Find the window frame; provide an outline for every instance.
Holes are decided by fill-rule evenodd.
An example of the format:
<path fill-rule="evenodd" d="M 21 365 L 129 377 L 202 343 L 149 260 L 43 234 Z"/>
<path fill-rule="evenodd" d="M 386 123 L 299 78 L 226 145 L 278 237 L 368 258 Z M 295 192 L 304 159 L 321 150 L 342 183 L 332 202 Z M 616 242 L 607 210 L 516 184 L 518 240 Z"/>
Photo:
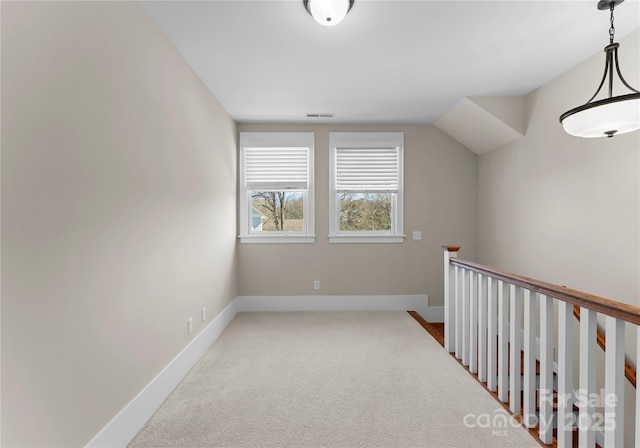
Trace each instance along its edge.
<path fill-rule="evenodd" d="M 404 207 L 404 132 L 331 132 L 329 137 L 330 151 L 329 216 L 330 220 L 329 227 L 330 232 L 328 240 L 332 243 L 403 243 L 405 238 L 403 225 Z M 394 146 L 398 151 L 397 191 L 395 193 L 395 200 L 392 206 L 392 231 L 341 231 L 339 227 L 340 205 L 338 197 L 337 180 L 337 148 L 389 148 Z"/>
<path fill-rule="evenodd" d="M 240 132 L 239 154 L 239 237 L 241 243 L 315 243 L 314 187 L 314 150 L 315 136 L 314 132 Z M 284 148 L 291 147 L 307 147 L 307 189 L 294 189 L 290 191 L 303 191 L 303 206 L 304 232 L 277 231 L 259 232 L 252 232 L 249 225 L 251 218 L 252 201 L 250 197 L 252 191 L 266 191 L 250 189 L 247 184 L 246 173 L 246 148 L 258 148 L 262 147 Z M 278 189 L 272 191 L 287 191 Z"/>

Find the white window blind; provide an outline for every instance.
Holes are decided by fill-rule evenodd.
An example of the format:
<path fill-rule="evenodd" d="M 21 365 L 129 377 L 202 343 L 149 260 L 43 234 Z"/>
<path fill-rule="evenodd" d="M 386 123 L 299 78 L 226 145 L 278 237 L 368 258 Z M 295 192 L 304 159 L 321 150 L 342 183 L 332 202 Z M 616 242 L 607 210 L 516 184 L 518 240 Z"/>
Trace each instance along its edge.
<path fill-rule="evenodd" d="M 268 191 L 299 190 L 304 190 L 308 189 L 309 163 L 309 148 L 305 147 L 245 147 L 245 175 L 246 185 L 249 190 Z"/>
<path fill-rule="evenodd" d="M 403 181 L 404 139 L 404 132 L 330 132 L 329 141 L 330 154 L 329 239 L 330 243 L 400 243 L 404 241 L 403 225 L 404 185 Z M 368 206 L 374 203 L 386 203 L 385 207 L 377 208 Z"/>
<path fill-rule="evenodd" d="M 337 192 L 397 192 L 399 183 L 399 148 L 395 147 L 383 148 L 346 148 L 336 147 L 336 169 L 335 176 Z"/>

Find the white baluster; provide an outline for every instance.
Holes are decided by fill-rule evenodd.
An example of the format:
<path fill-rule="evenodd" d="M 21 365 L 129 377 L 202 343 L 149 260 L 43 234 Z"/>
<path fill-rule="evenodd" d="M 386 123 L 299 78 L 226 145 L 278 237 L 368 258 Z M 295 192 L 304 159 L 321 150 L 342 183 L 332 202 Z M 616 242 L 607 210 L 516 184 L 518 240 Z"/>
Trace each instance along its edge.
<path fill-rule="evenodd" d="M 624 445 L 624 383 L 625 379 L 624 372 L 624 332 L 625 324 L 624 320 L 614 318 L 616 317 L 606 316 L 606 323 L 605 379 L 605 416 L 604 420 L 605 434 L 604 440 L 605 444 L 605 448 L 614 447 L 620 447 Z"/>
<path fill-rule="evenodd" d="M 462 363 L 465 367 L 469 365 L 469 342 L 470 320 L 470 310 L 469 277 L 469 271 L 463 269 L 461 274 L 462 290 L 462 311 L 463 315 L 462 319 Z"/>
<path fill-rule="evenodd" d="M 509 387 L 510 394 L 509 397 L 510 409 L 513 414 L 519 414 L 521 407 L 521 342 L 521 321 L 522 303 L 520 299 L 520 294 L 521 288 L 511 284 L 509 288 L 510 306 L 510 322 L 509 327 L 510 331 L 510 335 L 509 339 L 510 343 L 509 347 L 510 352 Z"/>
<path fill-rule="evenodd" d="M 596 375 L 595 363 L 597 352 L 596 336 L 597 322 L 597 313 L 587 308 L 581 308 L 580 317 L 580 359 L 579 364 L 580 392 L 584 398 L 589 397 L 596 393 Z M 578 421 L 579 435 L 578 439 L 580 448 L 591 448 L 595 447 L 595 433 L 591 427 L 597 422 L 594 418 L 595 408 L 593 400 L 585 399 L 580 407 Z"/>
<path fill-rule="evenodd" d="M 475 280 L 475 276 L 473 271 L 469 271 L 469 283 L 470 299 L 469 303 L 470 307 L 469 353 L 469 369 L 471 373 L 477 373 L 477 360 L 478 354 L 477 350 L 478 328 L 478 312 L 477 289 L 477 283 Z"/>
<path fill-rule="evenodd" d="M 457 256 L 457 251 L 460 247 L 447 246 L 443 246 L 444 260 L 444 324 L 445 350 L 453 353 L 455 344 L 455 267 L 450 264 L 450 259 Z"/>
<path fill-rule="evenodd" d="M 495 392 L 497 389 L 497 369 L 498 363 L 497 340 L 498 327 L 497 312 L 497 291 L 498 281 L 490 277 L 487 279 L 488 287 L 487 291 L 488 295 L 488 320 L 487 318 L 488 327 L 487 336 L 488 340 L 487 347 L 488 351 L 487 358 L 487 386 L 490 391 Z"/>
<path fill-rule="evenodd" d="M 498 398 L 503 402 L 507 402 L 508 398 L 508 339 L 509 335 L 508 320 L 508 305 L 509 285 L 499 280 L 498 285 Z"/>
<path fill-rule="evenodd" d="M 523 403 L 524 411 L 523 413 L 525 426 L 531 428 L 535 426 L 536 422 L 536 336 L 537 319 L 536 298 L 536 293 L 526 289 L 524 291 L 524 357 L 524 398 Z"/>
<path fill-rule="evenodd" d="M 573 327 L 572 305 L 569 302 L 559 301 L 558 308 L 558 392 L 558 410 L 557 415 L 558 427 L 557 432 L 558 448 L 568 448 L 572 446 L 572 430 L 574 418 L 573 411 Z"/>
<path fill-rule="evenodd" d="M 462 269 L 456 266 L 454 271 L 455 283 L 455 358 L 460 359 L 462 355 L 462 290 L 460 282 L 461 273 Z"/>
<path fill-rule="evenodd" d="M 554 319 L 553 298 L 541 294 L 540 297 L 540 372 L 540 384 L 539 436 L 541 441 L 547 445 L 552 443 L 553 429 L 553 395 L 554 387 L 553 383 L 554 341 Z"/>
<path fill-rule="evenodd" d="M 482 382 L 487 382 L 487 277 L 481 274 L 478 274 L 478 301 L 479 305 L 478 328 L 478 379 Z"/>

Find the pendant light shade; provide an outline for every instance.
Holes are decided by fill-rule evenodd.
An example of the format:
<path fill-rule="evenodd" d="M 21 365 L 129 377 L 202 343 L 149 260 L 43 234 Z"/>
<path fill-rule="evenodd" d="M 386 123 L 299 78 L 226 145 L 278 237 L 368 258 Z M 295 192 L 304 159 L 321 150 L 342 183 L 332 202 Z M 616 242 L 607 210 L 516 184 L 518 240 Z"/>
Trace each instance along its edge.
<path fill-rule="evenodd" d="M 354 0 L 303 0 L 306 9 L 312 16 L 316 22 L 324 26 L 332 26 L 336 25 L 342 21 L 353 6 Z"/>
<path fill-rule="evenodd" d="M 565 131 L 571 135 L 585 138 L 610 137 L 627 133 L 640 129 L 640 94 L 629 94 L 589 103 L 589 107 L 580 107 L 566 113 L 561 121 Z"/>
<path fill-rule="evenodd" d="M 604 74 L 595 94 L 585 104 L 572 109 L 560 115 L 560 122 L 567 133 L 574 136 L 586 138 L 610 137 L 635 131 L 640 129 L 640 92 L 629 85 L 622 75 L 618 60 L 618 52 L 619 44 L 613 42 L 615 33 L 613 12 L 616 5 L 625 0 L 599 0 L 598 9 L 602 10 L 609 9 L 611 14 L 610 19 L 611 26 L 609 30 L 610 42 L 604 49 L 606 56 Z M 614 77 L 617 73 L 620 83 L 632 92 L 624 95 L 613 96 Z M 594 101 L 604 85 L 608 80 L 608 98 Z"/>

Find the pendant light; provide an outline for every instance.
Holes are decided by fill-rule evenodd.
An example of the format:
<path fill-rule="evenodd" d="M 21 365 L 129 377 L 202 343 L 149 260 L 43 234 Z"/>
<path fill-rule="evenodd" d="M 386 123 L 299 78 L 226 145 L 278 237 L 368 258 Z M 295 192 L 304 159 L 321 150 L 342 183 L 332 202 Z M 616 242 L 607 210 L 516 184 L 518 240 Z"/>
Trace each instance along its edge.
<path fill-rule="evenodd" d="M 324 26 L 335 26 L 343 20 L 354 4 L 354 0 L 303 0 L 304 6 L 314 19 L 318 23 Z"/>
<path fill-rule="evenodd" d="M 559 117 L 565 131 L 571 135 L 584 138 L 609 137 L 635 131 L 640 129 L 640 92 L 629 85 L 622 75 L 618 60 L 618 52 L 619 44 L 614 42 L 614 8 L 625 0 L 600 0 L 598 4 L 598 10 L 610 10 L 610 27 L 609 31 L 610 43 L 604 49 L 606 56 L 604 74 L 595 94 L 583 105 L 579 106 L 564 113 Z M 624 86 L 632 92 L 624 95 L 613 96 L 613 87 L 615 72 Z M 601 90 L 608 77 L 608 97 L 604 99 L 593 101 Z"/>

